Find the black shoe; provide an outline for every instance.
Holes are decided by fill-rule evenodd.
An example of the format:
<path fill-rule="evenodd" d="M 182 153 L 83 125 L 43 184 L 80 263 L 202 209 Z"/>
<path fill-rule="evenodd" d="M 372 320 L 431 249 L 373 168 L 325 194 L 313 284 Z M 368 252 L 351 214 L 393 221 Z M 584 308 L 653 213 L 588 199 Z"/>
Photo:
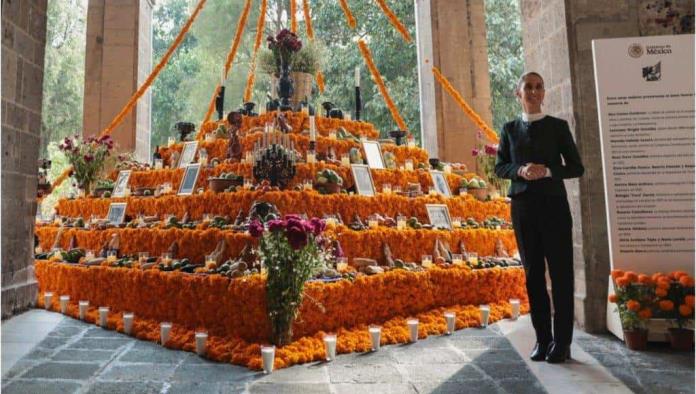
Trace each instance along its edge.
<path fill-rule="evenodd" d="M 549 344 L 547 343 L 543 343 L 537 342 L 534 347 L 533 351 L 530 355 L 530 359 L 533 361 L 543 361 L 546 359 L 546 355 L 549 348 Z"/>
<path fill-rule="evenodd" d="M 570 345 L 561 345 L 556 343 L 552 343 L 549 347 L 548 353 L 545 360 L 549 363 L 564 363 L 566 360 L 571 359 Z"/>

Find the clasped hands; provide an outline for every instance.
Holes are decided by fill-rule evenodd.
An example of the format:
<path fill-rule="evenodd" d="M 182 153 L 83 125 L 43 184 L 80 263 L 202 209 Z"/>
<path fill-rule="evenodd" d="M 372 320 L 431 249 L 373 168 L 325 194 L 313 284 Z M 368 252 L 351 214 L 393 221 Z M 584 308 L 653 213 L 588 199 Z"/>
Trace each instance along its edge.
<path fill-rule="evenodd" d="M 519 169 L 519 175 L 523 178 L 527 180 L 536 180 L 547 176 L 547 167 L 542 164 L 528 163 L 524 166 Z"/>

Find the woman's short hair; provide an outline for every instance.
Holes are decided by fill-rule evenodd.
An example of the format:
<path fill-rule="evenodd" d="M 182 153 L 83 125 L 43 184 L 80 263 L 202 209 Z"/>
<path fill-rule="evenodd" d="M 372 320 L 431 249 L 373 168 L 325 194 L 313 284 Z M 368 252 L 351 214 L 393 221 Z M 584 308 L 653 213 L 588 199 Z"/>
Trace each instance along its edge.
<path fill-rule="evenodd" d="M 538 73 L 534 71 L 530 71 L 521 75 L 518 80 L 515 87 L 515 91 L 518 91 L 523 84 L 526 78 L 530 76 L 536 76 L 542 80 L 542 85 L 544 82 L 544 80 L 542 76 Z"/>

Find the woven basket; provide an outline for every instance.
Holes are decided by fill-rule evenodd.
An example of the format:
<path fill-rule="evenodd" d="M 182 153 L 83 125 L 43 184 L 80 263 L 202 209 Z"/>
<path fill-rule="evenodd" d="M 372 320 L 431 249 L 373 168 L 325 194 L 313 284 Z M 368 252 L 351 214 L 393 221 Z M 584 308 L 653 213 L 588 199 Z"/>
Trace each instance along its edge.
<path fill-rule="evenodd" d="M 290 99 L 291 105 L 294 109 L 299 110 L 300 103 L 305 100 L 305 98 L 311 99 L 312 86 L 314 78 L 312 74 L 301 72 L 291 72 L 290 75 L 293 80 L 293 84 L 294 92 Z M 278 78 L 274 76 L 272 78 L 272 97 L 277 99 L 278 95 L 277 92 Z"/>

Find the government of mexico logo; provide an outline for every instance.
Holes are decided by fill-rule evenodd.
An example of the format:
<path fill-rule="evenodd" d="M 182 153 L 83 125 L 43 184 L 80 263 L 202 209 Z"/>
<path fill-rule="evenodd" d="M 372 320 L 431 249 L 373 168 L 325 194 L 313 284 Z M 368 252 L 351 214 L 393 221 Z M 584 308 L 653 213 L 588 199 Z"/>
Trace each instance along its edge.
<path fill-rule="evenodd" d="M 644 52 L 642 45 L 637 43 L 634 43 L 629 46 L 628 51 L 629 56 L 633 58 L 638 58 L 642 56 Z"/>

